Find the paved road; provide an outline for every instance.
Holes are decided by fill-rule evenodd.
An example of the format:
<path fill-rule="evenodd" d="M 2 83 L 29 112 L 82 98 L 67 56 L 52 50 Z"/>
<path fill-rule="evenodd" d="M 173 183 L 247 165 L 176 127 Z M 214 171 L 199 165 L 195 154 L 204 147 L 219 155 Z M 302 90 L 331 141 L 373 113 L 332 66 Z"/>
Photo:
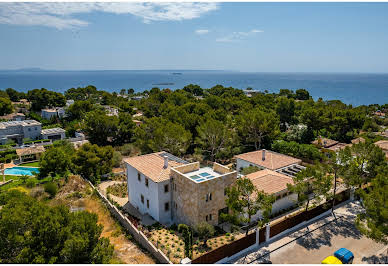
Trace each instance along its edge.
<path fill-rule="evenodd" d="M 363 236 L 356 228 L 354 224 L 354 220 L 356 216 L 362 209 L 358 203 L 349 203 L 335 210 L 337 220 L 331 215 L 316 222 L 306 227 L 280 239 L 249 254 L 234 261 L 234 263 L 261 263 L 266 261 L 270 261 L 275 264 L 318 264 L 326 257 L 333 254 L 336 250 L 342 247 L 349 248 L 354 254 L 355 258 L 353 263 L 388 263 L 386 250 L 387 246 L 377 243 Z M 267 253 L 270 252 L 269 256 L 261 257 Z"/>

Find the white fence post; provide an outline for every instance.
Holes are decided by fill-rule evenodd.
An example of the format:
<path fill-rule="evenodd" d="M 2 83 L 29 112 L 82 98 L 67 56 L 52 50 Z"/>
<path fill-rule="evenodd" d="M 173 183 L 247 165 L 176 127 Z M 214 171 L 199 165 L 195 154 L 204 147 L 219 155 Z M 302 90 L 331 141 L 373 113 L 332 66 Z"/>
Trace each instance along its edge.
<path fill-rule="evenodd" d="M 352 186 L 350 192 L 350 200 L 353 201 L 354 201 L 355 188 Z"/>
<path fill-rule="evenodd" d="M 260 229 L 258 228 L 256 228 L 256 244 L 259 245 L 260 241 Z"/>
<path fill-rule="evenodd" d="M 266 223 L 266 242 L 269 241 L 270 237 L 270 223 Z"/>

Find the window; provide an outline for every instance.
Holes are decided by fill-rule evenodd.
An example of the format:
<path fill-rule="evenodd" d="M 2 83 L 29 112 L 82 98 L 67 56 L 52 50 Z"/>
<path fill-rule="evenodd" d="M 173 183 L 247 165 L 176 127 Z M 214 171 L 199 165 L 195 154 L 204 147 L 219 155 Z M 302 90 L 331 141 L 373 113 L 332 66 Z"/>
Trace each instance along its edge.
<path fill-rule="evenodd" d="M 147 208 L 149 208 L 149 200 L 147 198 Z"/>
<path fill-rule="evenodd" d="M 145 178 L 145 184 L 147 188 L 149 186 L 148 179 L 149 178 Z"/>
<path fill-rule="evenodd" d="M 209 214 L 209 219 L 211 222 L 212 218 L 212 214 Z"/>
<path fill-rule="evenodd" d="M 35 132 L 37 129 L 37 127 L 35 127 Z"/>
<path fill-rule="evenodd" d="M 164 186 L 164 192 L 167 193 L 169 192 L 169 185 L 167 184 L 165 185 Z"/>
<path fill-rule="evenodd" d="M 141 175 L 138 171 L 138 181 L 141 181 Z"/>
<path fill-rule="evenodd" d="M 169 211 L 169 202 L 166 202 L 165 205 L 165 211 Z"/>
<path fill-rule="evenodd" d="M 31 128 L 28 128 L 28 131 L 31 131 Z"/>
<path fill-rule="evenodd" d="M 141 193 L 141 201 L 144 205 L 144 197 Z"/>
<path fill-rule="evenodd" d="M 228 195 L 227 194 L 227 188 L 225 188 L 224 191 L 224 196 Z"/>
<path fill-rule="evenodd" d="M 208 216 L 207 214 L 205 219 L 206 219 L 207 222 L 208 220 Z"/>
<path fill-rule="evenodd" d="M 210 201 L 211 199 L 212 201 L 212 193 L 207 193 L 206 196 L 206 202 Z"/>
<path fill-rule="evenodd" d="M 177 204 L 178 203 L 174 202 L 174 208 L 177 209 Z"/>

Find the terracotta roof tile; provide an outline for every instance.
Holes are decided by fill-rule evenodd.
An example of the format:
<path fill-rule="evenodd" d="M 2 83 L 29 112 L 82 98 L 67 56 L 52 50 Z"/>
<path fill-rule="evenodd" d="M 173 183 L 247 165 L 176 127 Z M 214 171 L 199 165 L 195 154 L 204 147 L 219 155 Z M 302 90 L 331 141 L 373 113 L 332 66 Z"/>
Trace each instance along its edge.
<path fill-rule="evenodd" d="M 365 139 L 363 137 L 359 137 L 350 141 L 354 144 L 359 144 L 361 142 L 365 142 Z"/>
<path fill-rule="evenodd" d="M 164 158 L 162 157 L 163 151 L 155 153 L 128 158 L 123 160 L 127 163 L 146 176 L 155 182 L 162 182 L 170 179 L 170 168 L 184 164 L 175 161 L 169 160 L 167 168 L 164 168 Z"/>
<path fill-rule="evenodd" d="M 321 146 L 325 148 L 327 148 L 332 146 L 340 142 L 338 142 L 338 141 L 326 138 L 319 137 L 319 138 L 313 141 L 312 144 Z"/>
<path fill-rule="evenodd" d="M 382 149 L 384 150 L 388 150 L 388 140 L 382 140 L 375 142 L 375 146 L 376 145 Z"/>
<path fill-rule="evenodd" d="M 294 184 L 293 180 L 292 178 L 280 173 L 268 169 L 264 169 L 266 170 L 263 170 L 246 175 L 245 177 L 250 179 L 255 186 L 259 191 L 263 191 L 268 194 L 274 194 L 282 191 L 286 189 L 287 189 L 287 184 Z"/>
<path fill-rule="evenodd" d="M 274 170 L 294 164 L 300 164 L 302 161 L 299 159 L 286 155 L 266 150 L 265 153 L 265 160 L 262 160 L 262 156 L 263 150 L 258 150 L 260 151 L 255 151 L 237 155 L 236 154 L 235 158 L 241 159 L 257 165 L 268 169 Z"/>

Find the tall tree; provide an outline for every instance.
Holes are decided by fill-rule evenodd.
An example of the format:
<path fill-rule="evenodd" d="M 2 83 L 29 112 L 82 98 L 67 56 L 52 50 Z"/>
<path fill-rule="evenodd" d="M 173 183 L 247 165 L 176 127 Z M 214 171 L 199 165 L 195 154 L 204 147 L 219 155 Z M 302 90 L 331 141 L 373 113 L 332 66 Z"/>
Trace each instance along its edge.
<path fill-rule="evenodd" d="M 321 201 L 330 197 L 329 193 L 332 187 L 332 176 L 327 174 L 327 173 L 322 165 L 317 164 L 317 165 L 304 169 L 298 173 L 293 177 L 294 184 L 287 184 L 288 190 L 294 193 L 298 194 L 298 200 L 299 204 L 306 204 L 305 211 L 307 211 L 310 203 L 320 203 Z"/>
<path fill-rule="evenodd" d="M 198 135 L 196 142 L 199 146 L 202 152 L 207 154 L 211 161 L 213 161 L 223 153 L 229 155 L 232 149 L 233 141 L 235 138 L 233 133 L 223 122 L 209 118 L 203 122 L 196 128 Z M 229 152 L 226 151 L 229 150 Z"/>
<path fill-rule="evenodd" d="M 245 144 L 249 146 L 253 146 L 256 150 L 260 149 L 264 138 L 267 137 L 273 137 L 277 132 L 279 123 L 276 114 L 273 112 L 266 112 L 259 109 L 254 109 L 242 113 L 238 118 L 238 128 L 240 136 L 242 136 Z"/>
<path fill-rule="evenodd" d="M 272 195 L 268 195 L 263 192 L 258 190 L 253 184 L 251 180 L 247 178 L 238 178 L 234 185 L 226 189 L 226 203 L 231 213 L 222 215 L 223 219 L 229 220 L 234 223 L 246 223 L 246 236 L 248 233 L 251 222 L 251 217 L 261 210 L 262 217 L 259 222 L 259 227 L 263 226 L 269 219 L 272 209 L 272 205 L 275 200 Z"/>
<path fill-rule="evenodd" d="M 363 205 L 366 211 L 357 215 L 356 224 L 357 228 L 364 234 L 368 237 L 376 241 L 384 244 L 388 244 L 388 210 L 387 206 L 388 196 L 388 166 L 384 165 L 379 167 L 377 176 L 371 180 L 371 186 L 367 188 L 367 191 L 361 190 L 360 195 L 363 200 Z"/>
<path fill-rule="evenodd" d="M 66 176 L 71 170 L 71 162 L 74 151 L 72 144 L 67 141 L 58 141 L 54 142 L 53 146 L 44 152 L 40 159 L 40 163 L 39 176 L 40 178 L 44 178 L 50 175 L 53 176 L 57 175 Z"/>
<path fill-rule="evenodd" d="M 76 152 L 72 160 L 74 167 L 75 172 L 80 175 L 84 178 L 89 179 L 93 184 L 99 179 L 103 180 L 102 176 L 109 173 L 112 169 L 114 161 L 113 160 L 113 155 L 114 151 L 111 146 L 100 147 L 94 144 L 86 143 L 79 148 Z"/>
<path fill-rule="evenodd" d="M 7 98 L 0 97 L 0 116 L 1 116 L 12 113 L 13 112 L 13 108 L 11 100 Z"/>
<path fill-rule="evenodd" d="M 115 116 L 108 116 L 104 111 L 100 110 L 96 110 L 88 113 L 85 118 L 83 128 L 88 137 L 90 142 L 99 145 L 107 145 L 111 143 L 116 134 L 118 125 L 118 118 Z"/>
<path fill-rule="evenodd" d="M 294 118 L 295 102 L 293 99 L 289 99 L 285 97 L 279 97 L 277 100 L 276 111 L 279 117 L 280 121 L 280 128 L 283 132 L 287 129 L 287 125 L 289 125 L 293 124 L 295 119 Z"/>
<path fill-rule="evenodd" d="M 0 263 L 21 263 L 26 264 L 37 263 L 41 264 L 58 263 L 64 264 L 71 263 L 77 263 L 81 264 L 86 263 L 109 263 L 113 254 L 113 247 L 106 238 L 101 237 L 102 225 L 97 224 L 97 215 L 84 211 L 71 213 L 68 208 L 62 205 L 54 207 L 45 204 L 19 191 L 14 190 L 0 195 L 0 204 L 2 207 L 0 210 Z"/>

